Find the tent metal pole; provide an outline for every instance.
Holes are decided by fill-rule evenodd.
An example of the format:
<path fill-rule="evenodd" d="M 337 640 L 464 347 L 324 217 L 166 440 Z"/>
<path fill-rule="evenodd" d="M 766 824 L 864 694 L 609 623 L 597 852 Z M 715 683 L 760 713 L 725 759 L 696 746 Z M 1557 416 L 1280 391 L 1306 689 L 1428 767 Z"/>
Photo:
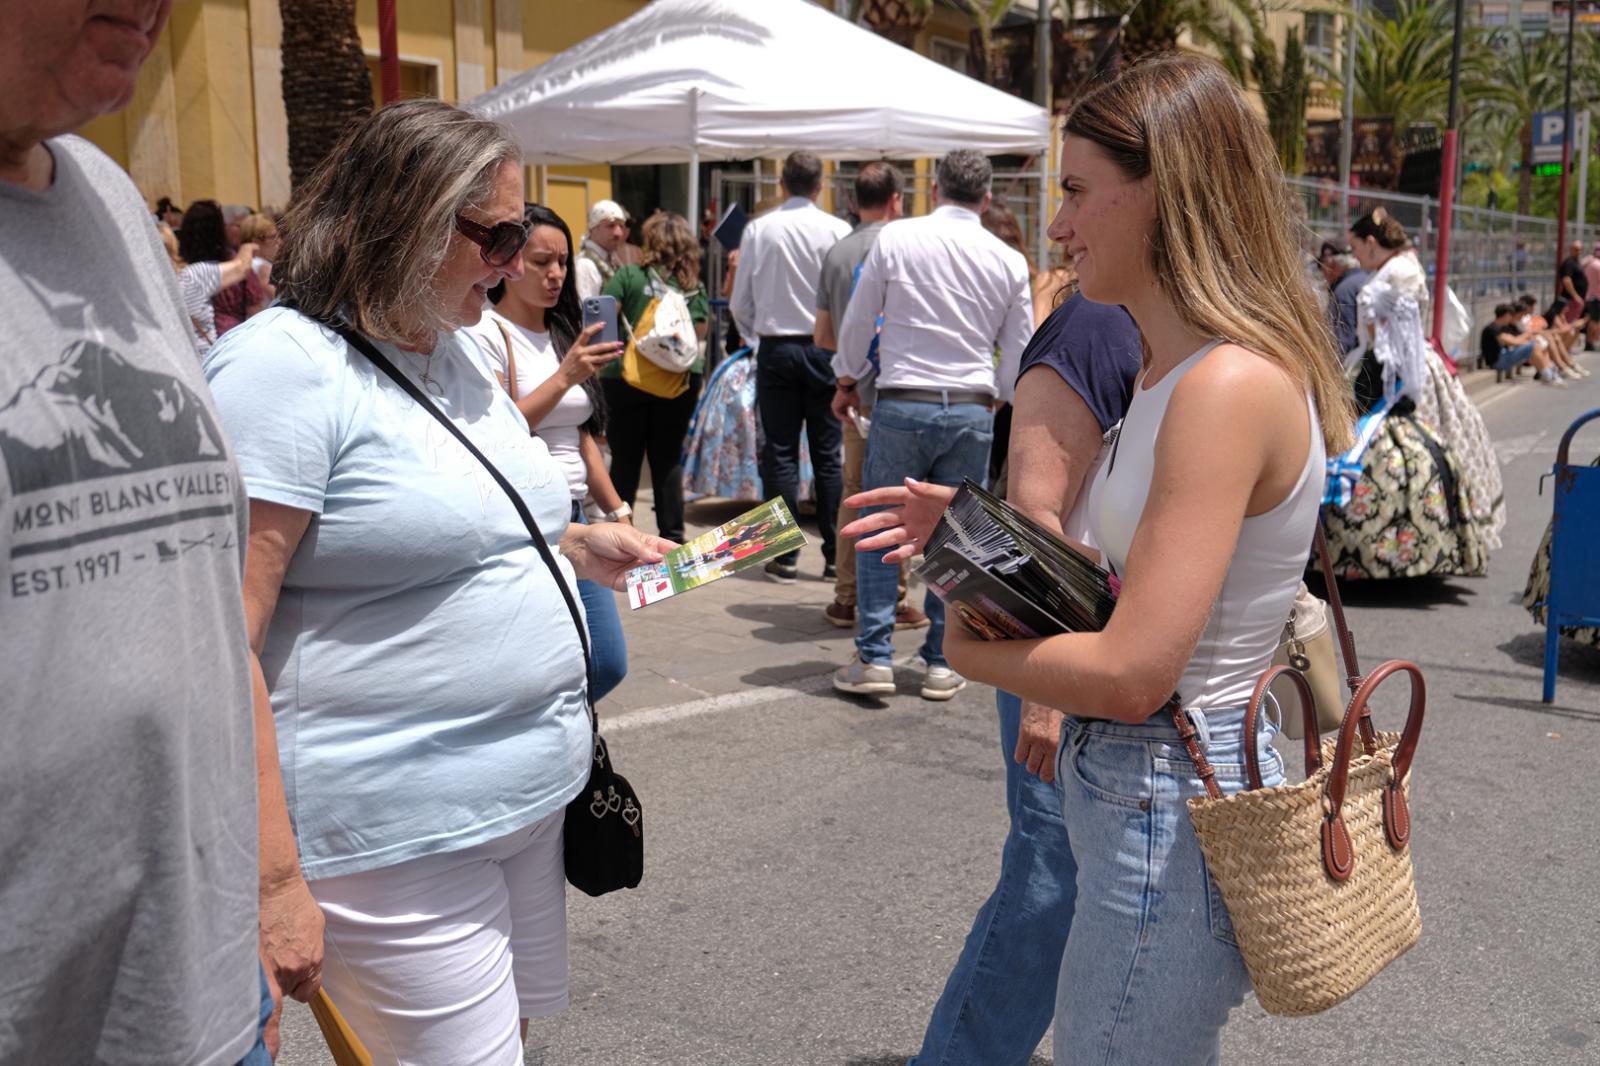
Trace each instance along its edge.
<path fill-rule="evenodd" d="M 1038 216 L 1036 258 L 1036 264 L 1039 271 L 1046 271 L 1049 249 L 1048 227 L 1049 223 L 1049 196 L 1051 148 L 1047 145 L 1040 151 L 1038 171 Z"/>
<path fill-rule="evenodd" d="M 687 205 L 686 218 L 693 234 L 700 234 L 699 205 L 699 177 L 700 155 L 698 145 L 698 100 L 701 92 L 697 87 L 689 90 L 690 124 L 689 156 L 687 186 Z"/>

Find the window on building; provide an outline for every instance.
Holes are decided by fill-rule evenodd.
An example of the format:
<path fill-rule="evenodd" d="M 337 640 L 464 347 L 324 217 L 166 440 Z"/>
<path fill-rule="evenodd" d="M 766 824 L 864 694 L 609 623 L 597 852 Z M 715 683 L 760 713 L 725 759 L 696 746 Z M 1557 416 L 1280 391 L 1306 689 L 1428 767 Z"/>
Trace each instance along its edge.
<path fill-rule="evenodd" d="M 1332 61 L 1336 51 L 1337 32 L 1335 15 L 1330 12 L 1307 12 L 1304 17 L 1304 38 L 1307 51 L 1328 61 Z"/>
<path fill-rule="evenodd" d="M 944 38 L 932 37 L 929 44 L 929 57 L 936 62 L 965 74 L 967 73 L 969 49 L 964 43 Z"/>
<path fill-rule="evenodd" d="M 1477 24 L 1485 26 L 1504 26 L 1510 23 L 1509 3 L 1504 0 L 1485 0 L 1477 5 Z"/>
<path fill-rule="evenodd" d="M 1521 19 L 1521 32 L 1531 36 L 1543 35 L 1550 30 L 1552 5 L 1550 0 L 1523 0 L 1520 13 Z"/>
<path fill-rule="evenodd" d="M 435 61 L 411 60 L 402 57 L 399 61 L 400 89 L 399 99 L 407 99 L 420 97 L 437 98 L 441 96 L 439 64 Z M 380 56 L 367 52 L 366 59 L 373 92 L 373 105 L 375 109 L 382 107 L 382 88 L 380 64 Z"/>

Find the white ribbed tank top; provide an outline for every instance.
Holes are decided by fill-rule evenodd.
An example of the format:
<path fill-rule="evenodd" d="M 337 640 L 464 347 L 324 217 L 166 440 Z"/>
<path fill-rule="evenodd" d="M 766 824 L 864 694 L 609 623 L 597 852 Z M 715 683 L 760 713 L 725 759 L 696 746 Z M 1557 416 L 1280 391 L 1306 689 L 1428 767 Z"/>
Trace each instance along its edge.
<path fill-rule="evenodd" d="M 1242 708 L 1275 652 L 1307 562 L 1324 487 L 1325 449 L 1316 410 L 1308 393 L 1310 445 L 1299 480 L 1285 499 L 1269 511 L 1244 518 L 1233 558 L 1206 625 L 1177 689 L 1185 706 L 1200 709 Z M 1184 374 L 1221 342 L 1215 340 L 1194 353 L 1147 390 L 1141 378 L 1123 422 L 1113 459 L 1100 468 L 1091 490 L 1089 519 L 1096 541 L 1115 572 L 1121 574 L 1145 505 L 1153 475 L 1155 448 L 1170 397 Z"/>

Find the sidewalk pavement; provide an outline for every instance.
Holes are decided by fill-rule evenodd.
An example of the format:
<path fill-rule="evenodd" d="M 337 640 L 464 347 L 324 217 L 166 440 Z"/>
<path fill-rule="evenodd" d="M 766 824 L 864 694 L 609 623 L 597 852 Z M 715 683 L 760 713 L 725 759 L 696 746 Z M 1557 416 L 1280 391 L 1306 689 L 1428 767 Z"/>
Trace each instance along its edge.
<path fill-rule="evenodd" d="M 823 610 L 833 599 L 833 583 L 821 581 L 822 561 L 814 517 L 802 513 L 800 521 L 810 541 L 800 555 L 800 579 L 794 584 L 774 583 L 758 567 L 633 612 L 619 593 L 618 602 L 628 646 L 628 672 L 624 682 L 602 703 L 601 714 L 618 715 L 746 691 L 755 686 L 814 688 L 819 679 L 847 661 L 853 651 L 854 629 L 837 628 L 825 619 Z M 759 502 L 705 498 L 686 506 L 686 534 L 692 537 L 733 518 Z M 1493 370 L 1469 370 L 1464 363 L 1459 376 L 1467 393 L 1479 404 L 1504 392 L 1537 387 L 1529 376 L 1497 384 Z M 634 516 L 642 529 L 655 531 L 648 474 L 643 476 Z M 923 630 L 897 633 L 897 657 L 911 654 L 922 644 Z M 924 584 L 913 573 L 909 601 L 921 608 Z M 1593 366 L 1592 352 L 1580 358 Z M 912 691 L 903 679 L 902 691 Z"/>

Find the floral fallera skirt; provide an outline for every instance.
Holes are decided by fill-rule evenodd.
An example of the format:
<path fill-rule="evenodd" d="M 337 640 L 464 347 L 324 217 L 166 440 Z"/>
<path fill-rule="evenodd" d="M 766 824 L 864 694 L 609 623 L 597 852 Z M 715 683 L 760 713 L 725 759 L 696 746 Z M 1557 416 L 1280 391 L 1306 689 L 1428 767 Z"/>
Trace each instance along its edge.
<path fill-rule="evenodd" d="M 1378 579 L 1429 576 L 1484 576 L 1488 561 L 1479 523 L 1474 520 L 1472 493 L 1454 453 L 1433 430 L 1410 414 L 1390 414 L 1364 455 L 1362 471 L 1346 504 L 1325 506 L 1325 531 L 1336 577 L 1343 579 Z"/>
<path fill-rule="evenodd" d="M 1530 567 L 1529 575 L 1522 602 L 1535 622 L 1542 627 L 1548 623 L 1543 601 L 1550 595 L 1552 526 L 1548 523 L 1543 538 Z M 1570 638 L 1600 648 L 1600 627 L 1562 627 L 1561 634 Z M 1600 458 L 1594 464 L 1600 467 Z"/>
<path fill-rule="evenodd" d="M 1416 408 L 1417 417 L 1438 431 L 1437 435 L 1449 444 L 1470 490 L 1470 509 L 1465 513 L 1479 526 L 1479 535 L 1485 549 L 1491 551 L 1502 547 L 1501 533 L 1506 523 L 1506 510 L 1500 465 L 1484 420 L 1457 377 L 1450 374 L 1431 346 L 1427 350 L 1429 378 L 1422 389 Z"/>
<path fill-rule="evenodd" d="M 759 468 L 762 433 L 756 399 L 756 360 L 749 348 L 730 355 L 707 379 L 685 441 L 683 465 L 684 490 L 687 495 L 758 501 L 766 499 Z M 806 439 L 802 431 L 799 450 L 800 480 L 798 500 L 811 498 L 813 474 Z"/>

